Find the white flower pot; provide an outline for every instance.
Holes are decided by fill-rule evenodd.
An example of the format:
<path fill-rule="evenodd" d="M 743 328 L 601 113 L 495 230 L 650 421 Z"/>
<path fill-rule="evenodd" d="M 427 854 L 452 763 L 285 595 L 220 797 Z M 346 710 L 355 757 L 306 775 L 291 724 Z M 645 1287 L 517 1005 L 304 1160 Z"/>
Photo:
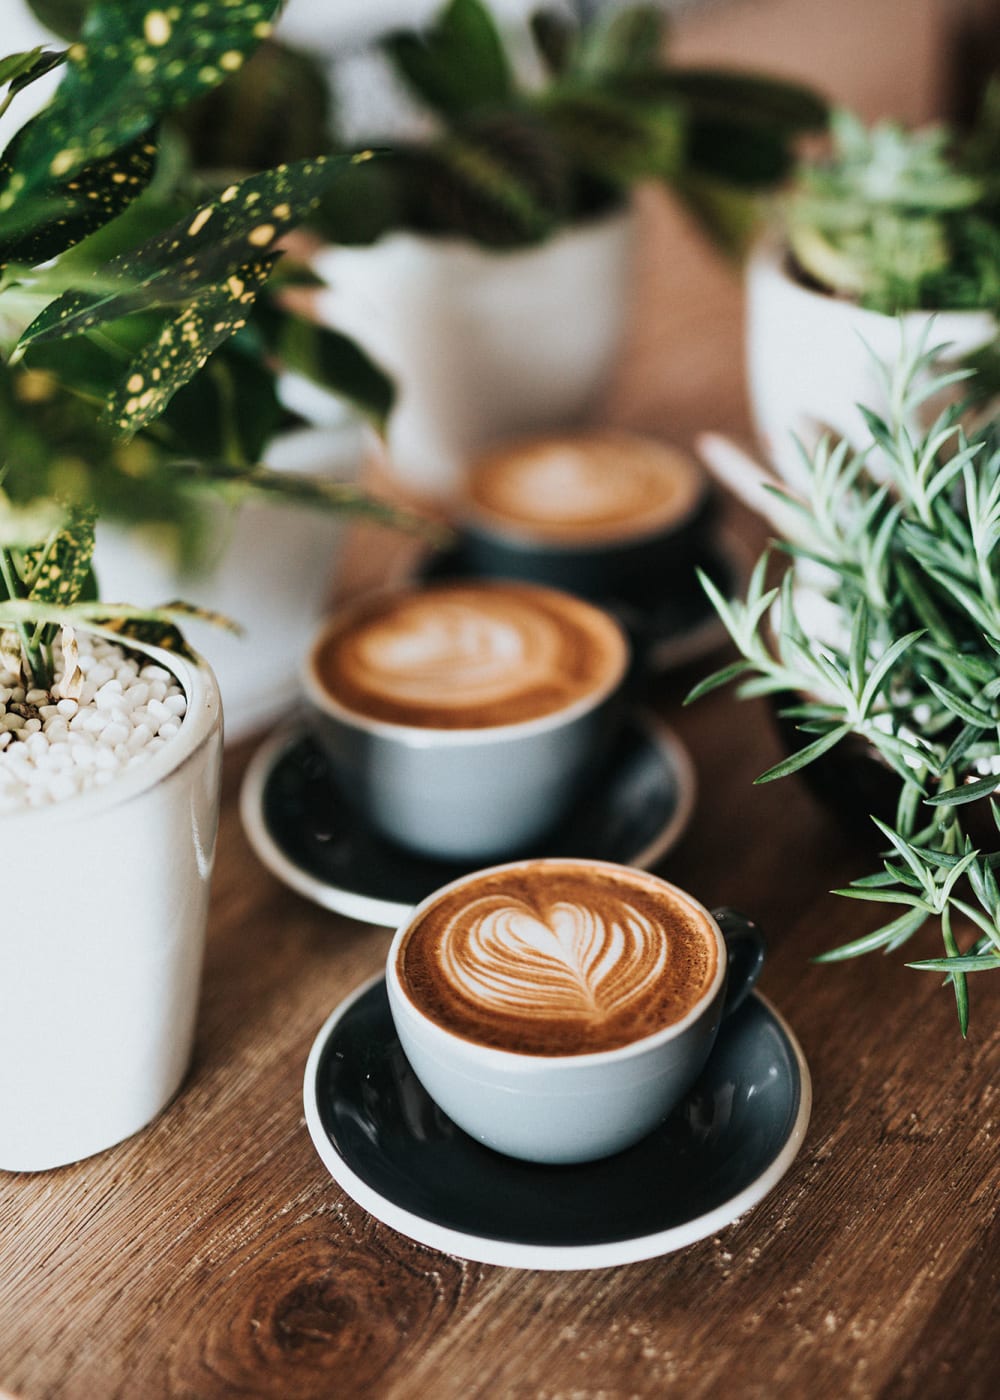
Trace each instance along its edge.
<path fill-rule="evenodd" d="M 564 230 L 539 247 L 506 252 L 487 250 L 462 240 L 393 233 L 367 248 L 331 247 L 316 255 L 315 268 L 328 287 L 317 294 L 316 313 L 322 322 L 355 338 L 394 380 L 398 397 L 387 428 L 388 455 L 396 475 L 413 493 L 444 501 L 459 489 L 468 459 L 488 443 L 505 436 L 567 425 L 584 419 L 611 376 L 627 316 L 635 222 L 632 210 L 619 210 L 602 218 Z"/>
<path fill-rule="evenodd" d="M 169 668 L 183 687 L 189 705 L 178 734 L 155 755 L 127 769 L 107 785 L 57 804 L 0 818 L 0 841 L 6 878 L 0 960 L 0 1168 L 10 1171 L 42 1170 L 70 1163 L 114 1145 L 149 1123 L 176 1093 L 189 1063 L 199 994 L 204 934 L 218 814 L 222 708 L 210 669 L 143 647 L 150 658 Z"/>
<path fill-rule="evenodd" d="M 185 624 L 185 636 L 212 664 L 226 708 L 226 742 L 237 741 L 276 720 L 297 700 L 299 664 L 326 609 L 345 526 L 335 515 L 258 497 L 231 508 L 208 502 L 215 532 L 212 560 L 206 569 L 190 574 L 179 570 L 172 556 L 140 532 L 100 526 L 95 566 L 103 597 L 148 605 L 179 598 L 225 614 L 242 626 L 239 637 L 211 624 L 194 621 Z M 300 429 L 275 439 L 265 456 L 270 467 L 319 475 L 331 481 L 354 482 L 364 454 L 364 435 L 358 423 L 345 420 L 340 426 Z"/>
<path fill-rule="evenodd" d="M 957 361 L 992 339 L 998 332 L 996 319 L 986 311 L 910 312 L 898 318 L 861 308 L 851 302 L 808 288 L 789 273 L 784 245 L 773 236 L 760 243 L 750 260 L 747 275 L 747 374 L 752 413 L 762 448 L 779 475 L 797 486 L 805 480 L 794 434 L 810 449 L 825 430 L 861 446 L 870 439 L 858 404 L 883 413 L 887 407 L 886 389 L 877 369 L 876 358 L 891 366 L 900 352 L 901 336 L 914 348 L 932 320 L 927 346 L 949 342 L 947 361 Z M 933 412 L 941 410 L 939 400 L 928 408 Z"/>

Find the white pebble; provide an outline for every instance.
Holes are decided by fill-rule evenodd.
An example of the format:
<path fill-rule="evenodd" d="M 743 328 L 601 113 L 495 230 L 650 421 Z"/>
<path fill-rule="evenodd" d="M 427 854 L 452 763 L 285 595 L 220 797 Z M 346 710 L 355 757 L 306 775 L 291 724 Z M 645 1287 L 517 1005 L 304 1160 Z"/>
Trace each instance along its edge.
<path fill-rule="evenodd" d="M 96 638 L 81 640 L 80 668 L 84 678 L 78 699 L 62 695 L 59 674 L 49 692 L 37 687 L 26 692 L 16 677 L 0 666 L 0 814 L 69 800 L 79 792 L 111 782 L 126 765 L 146 761 L 178 732 L 187 701 L 171 674 L 163 666 L 140 665 L 115 645 Z M 38 710 L 29 718 L 5 711 L 8 704 L 26 702 Z"/>

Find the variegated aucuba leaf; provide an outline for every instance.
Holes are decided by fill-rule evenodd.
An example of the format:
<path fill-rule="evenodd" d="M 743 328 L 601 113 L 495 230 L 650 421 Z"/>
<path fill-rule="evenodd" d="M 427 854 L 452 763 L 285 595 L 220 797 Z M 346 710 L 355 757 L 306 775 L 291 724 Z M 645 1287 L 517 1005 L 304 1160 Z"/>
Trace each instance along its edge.
<path fill-rule="evenodd" d="M 25 331 L 16 350 L 20 354 L 30 343 L 81 333 L 144 308 L 184 301 L 220 284 L 237 269 L 266 255 L 278 239 L 311 211 L 340 170 L 364 157 L 343 156 L 318 158 L 280 166 L 228 187 L 214 202 L 207 204 L 137 249 L 116 256 L 95 271 L 92 280 L 95 290 L 73 290 L 54 300 Z"/>
<path fill-rule="evenodd" d="M 274 470 L 262 465 L 243 466 L 223 461 L 199 461 L 191 472 L 199 483 L 213 482 L 219 485 L 232 484 L 241 494 L 252 493 L 275 496 L 277 504 L 301 505 L 313 509 L 328 510 L 341 516 L 348 516 L 418 535 L 436 546 L 445 546 L 454 542 L 453 532 L 436 519 L 377 497 L 351 484 L 327 480 L 314 475 Z M 181 475 L 186 469 L 182 462 L 174 467 Z"/>
<path fill-rule="evenodd" d="M 54 179 L 67 179 L 143 135 L 163 113 L 216 86 L 242 65 L 245 54 L 269 33 L 278 0 L 198 0 L 194 3 L 168 3 L 158 6 L 148 0 L 98 0 L 88 10 L 81 36 L 68 50 L 66 72 L 50 104 L 17 134 L 17 164 L 0 193 L 0 214 L 44 188 Z"/>
<path fill-rule="evenodd" d="M 31 50 L 10 55 L 0 60 L 0 85 L 10 83 L 10 93 L 15 94 L 63 63 L 67 57 L 64 50 L 48 50 L 40 45 Z"/>
<path fill-rule="evenodd" d="M 79 172 L 71 179 L 53 184 L 22 204 L 4 218 L 0 239 L 0 268 L 11 263 L 34 265 L 57 256 L 120 214 L 133 199 L 148 186 L 155 168 L 157 148 L 149 138 L 143 137 L 105 159 Z M 0 162 L 0 179 L 7 172 Z"/>
<path fill-rule="evenodd" d="M 24 625 L 75 625 L 98 634 L 142 641 L 191 656 L 178 625 L 178 620 L 197 618 L 236 634 L 241 632 L 239 625 L 223 614 L 177 601 L 150 607 L 102 601 L 77 602 L 66 606 L 24 599 L 15 601 L 0 601 L 0 629 Z"/>
<path fill-rule="evenodd" d="M 187 304 L 131 362 L 125 379 L 104 404 L 102 418 L 118 436 L 130 437 L 161 414 L 172 396 L 200 370 L 215 349 L 244 325 L 256 297 L 281 254 L 274 253 L 238 268 L 223 282 L 201 292 L 197 299 Z"/>
<path fill-rule="evenodd" d="M 85 592 L 92 579 L 91 569 L 95 539 L 96 510 L 90 506 L 73 505 L 68 508 L 62 528 L 46 543 L 26 552 L 23 558 L 22 576 L 27 587 L 27 598 L 32 601 L 64 606 L 76 603 Z"/>

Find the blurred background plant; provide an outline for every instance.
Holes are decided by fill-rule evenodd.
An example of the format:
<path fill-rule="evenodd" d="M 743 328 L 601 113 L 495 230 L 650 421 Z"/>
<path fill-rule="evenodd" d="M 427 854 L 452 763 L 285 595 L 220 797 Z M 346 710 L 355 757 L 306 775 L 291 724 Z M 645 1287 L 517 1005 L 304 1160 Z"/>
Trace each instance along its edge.
<path fill-rule="evenodd" d="M 832 150 L 827 158 L 804 161 L 795 172 L 793 191 L 785 203 L 788 239 L 798 270 L 822 289 L 857 300 L 864 307 L 891 314 L 913 310 L 1000 309 L 1000 81 L 995 80 L 987 89 L 972 130 L 962 133 L 944 124 L 910 130 L 888 120 L 869 126 L 842 109 L 831 118 Z"/>
<path fill-rule="evenodd" d="M 377 46 L 424 118 L 421 132 L 394 141 L 377 164 L 357 167 L 324 198 L 320 212 L 321 227 L 338 243 L 367 243 L 394 229 L 463 237 L 490 247 L 521 247 L 539 242 L 565 226 L 612 208 L 641 180 L 662 181 L 678 194 L 717 240 L 734 251 L 744 246 L 756 211 L 755 194 L 778 185 L 790 170 L 796 137 L 825 125 L 826 104 L 805 86 L 753 74 L 672 66 L 667 55 L 667 22 L 661 7 L 649 3 L 598 11 L 581 20 L 561 9 L 540 7 L 529 17 L 530 48 L 512 44 L 482 0 L 449 0 L 428 25 L 388 33 Z"/>
<path fill-rule="evenodd" d="M 807 485 L 798 493 L 775 483 L 772 489 L 785 533 L 776 546 L 786 560 L 777 583 L 768 587 L 772 552 L 760 557 L 744 601 L 728 602 L 708 579 L 702 580 L 740 656 L 695 687 L 688 700 L 735 681 L 739 697 L 776 696 L 782 717 L 797 731 L 791 753 L 756 780 L 763 783 L 801 770 L 838 748 L 838 783 L 850 781 L 852 736 L 895 783 L 895 818 L 890 823 L 871 813 L 887 844 L 882 872 L 856 880 L 839 894 L 893 906 L 895 916 L 870 934 L 825 956 L 830 962 L 875 950 L 895 951 L 932 920 L 939 925 L 945 956 L 914 961 L 910 966 L 942 972 L 954 988 L 963 1035 L 968 1025 L 968 972 L 1000 969 L 1000 808 L 995 797 L 1000 775 L 1000 424 L 994 422 L 969 439 L 960 424 L 961 405 L 949 406 L 921 438 L 909 428 L 918 405 L 969 374 L 967 370 L 936 371 L 943 349 L 924 340 L 903 350 L 895 367 L 883 372 L 890 410 L 884 417 L 865 409 L 870 441 L 860 450 L 826 437 L 813 453 L 802 453 Z"/>

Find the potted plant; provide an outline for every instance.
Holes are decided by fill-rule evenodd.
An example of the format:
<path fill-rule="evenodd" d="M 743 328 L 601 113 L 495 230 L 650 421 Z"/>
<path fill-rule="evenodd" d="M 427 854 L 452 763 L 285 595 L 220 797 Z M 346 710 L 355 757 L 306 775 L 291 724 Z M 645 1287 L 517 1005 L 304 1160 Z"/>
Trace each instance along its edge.
<path fill-rule="evenodd" d="M 784 529 L 781 578 L 769 587 L 769 550 L 756 565 L 745 601 L 728 602 L 707 578 L 704 583 L 740 657 L 696 686 L 688 699 L 735 680 L 741 695 L 772 695 L 796 737 L 791 753 L 756 781 L 769 781 L 808 767 L 812 773 L 835 750 L 835 784 L 876 798 L 873 818 L 886 843 L 883 870 L 855 880 L 839 894 L 888 905 L 892 917 L 873 932 L 826 955 L 828 961 L 901 948 L 929 922 L 938 924 L 945 952 L 908 965 L 944 973 L 954 989 L 963 1035 L 968 1023 L 968 973 L 1000 968 L 1000 810 L 993 797 L 1000 779 L 1000 677 L 1000 434 L 996 423 L 967 439 L 955 404 L 943 409 L 924 436 L 913 437 L 908 425 L 919 409 L 955 382 L 956 372 L 940 370 L 941 349 L 922 341 L 905 349 L 887 379 L 888 417 L 862 408 L 868 438 L 859 450 L 825 437 L 813 453 L 802 452 L 802 494 L 772 481 L 771 498 Z M 874 475 L 870 464 L 877 448 L 881 470 Z"/>
<path fill-rule="evenodd" d="M 198 373 L 212 352 L 248 328 L 253 301 L 278 259 L 281 234 L 307 212 L 344 163 L 321 160 L 280 167 L 232 185 L 151 238 L 115 230 L 115 252 L 94 271 L 83 250 L 128 216 L 134 199 L 154 179 L 158 155 L 154 127 L 162 114 L 224 78 L 265 33 L 277 4 L 262 0 L 159 11 L 130 0 L 91 5 L 81 38 L 62 54 L 36 49 L 0 60 L 8 102 L 45 72 L 63 69 L 53 101 L 16 133 L 0 164 L 0 320 L 5 350 L 0 369 L 0 820 L 8 883 L 0 966 L 4 1000 L 0 1042 L 7 1069 L 0 1083 L 0 1168 L 48 1168 L 97 1151 L 143 1126 L 175 1092 L 190 1055 L 217 811 L 221 714 L 215 681 L 207 667 L 186 653 L 176 625 L 185 607 L 150 608 L 98 601 L 91 563 L 98 512 L 195 530 L 202 520 L 184 486 L 195 477 L 385 513 L 356 492 L 269 471 L 185 432 L 180 425 L 197 404 Z"/>
<path fill-rule="evenodd" d="M 400 479 L 418 493 L 445 498 L 454 492 L 470 454 L 495 437 L 579 421 L 591 410 L 613 367 L 628 309 L 635 228 L 629 196 L 641 181 L 658 181 L 671 189 L 731 248 L 745 236 L 756 192 L 777 185 L 789 168 L 793 138 L 825 121 L 824 104 L 801 88 L 760 77 L 675 67 L 663 57 L 665 38 L 662 11 L 648 3 L 603 13 L 578 26 L 560 12 L 540 10 L 531 19 L 531 68 L 504 38 L 482 0 L 449 0 L 430 25 L 385 36 L 378 47 L 427 116 L 423 135 L 395 140 L 375 163 L 359 163 L 322 204 L 318 223 L 334 244 L 313 260 L 328 289 L 316 299 L 319 318 L 353 335 L 392 376 L 399 392 L 386 435 L 389 463 Z"/>
<path fill-rule="evenodd" d="M 96 559 L 105 594 L 145 604 L 180 595 L 204 609 L 242 617 L 240 636 L 197 619 L 190 622 L 186 634 L 213 665 L 226 708 L 226 742 L 239 740 L 281 716 L 295 697 L 298 660 L 328 604 L 345 534 L 345 511 L 321 509 L 318 497 L 296 501 L 289 493 L 248 491 L 199 475 L 188 484 L 191 508 L 200 515 L 200 548 L 191 548 L 191 537 L 133 528 L 106 518 L 99 526 Z M 366 446 L 363 422 L 380 427 L 392 395 L 390 383 L 338 336 L 297 315 L 282 294 L 307 274 L 287 248 L 279 265 L 258 293 L 253 322 L 219 347 L 208 373 L 174 397 L 147 433 L 206 457 L 213 453 L 235 465 L 264 462 L 275 471 L 306 476 L 330 490 L 329 501 L 357 482 Z M 309 55 L 291 52 L 268 35 L 221 84 L 161 118 L 156 176 L 123 216 L 66 257 L 60 275 L 82 275 L 142 237 L 149 237 L 250 174 L 320 154 L 330 146 L 329 99 L 324 78 Z M 70 43 L 78 39 L 87 5 L 80 0 L 31 0 L 36 17 Z M 106 392 L 118 368 L 103 336 L 87 345 L 88 373 L 95 392 Z M 254 594 L 256 605 L 248 614 L 242 599 Z M 98 384 L 98 366 L 104 365 L 106 384 Z"/>
<path fill-rule="evenodd" d="M 831 117 L 831 151 L 801 162 L 773 227 L 749 259 L 747 277 L 747 362 L 751 404 L 762 448 L 784 478 L 801 484 L 802 476 L 793 434 L 811 446 L 829 429 L 859 444 L 868 433 L 859 403 L 884 413 L 888 407 L 875 364 L 894 357 L 898 336 L 896 317 L 902 315 L 911 342 L 919 339 L 930 319 L 935 319 L 934 339 L 949 344 L 952 361 L 961 361 L 996 339 L 1000 306 L 1000 187 L 995 176 L 1000 140 L 1000 86 L 988 90 L 976 128 L 965 136 L 943 125 L 909 132 L 891 121 L 868 127 L 846 111 Z"/>

